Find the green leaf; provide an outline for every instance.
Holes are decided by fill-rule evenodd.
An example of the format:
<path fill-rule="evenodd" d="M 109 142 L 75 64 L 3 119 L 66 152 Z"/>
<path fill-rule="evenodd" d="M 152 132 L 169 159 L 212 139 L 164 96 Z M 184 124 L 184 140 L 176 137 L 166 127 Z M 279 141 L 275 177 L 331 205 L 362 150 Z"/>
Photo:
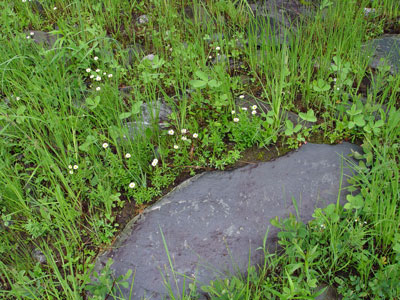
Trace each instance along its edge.
<path fill-rule="evenodd" d="M 100 96 L 97 96 L 93 99 L 89 97 L 87 98 L 85 102 L 86 102 L 87 107 L 92 110 L 96 108 L 100 102 Z"/>
<path fill-rule="evenodd" d="M 140 113 L 142 104 L 143 104 L 143 101 L 139 101 L 135 102 L 132 106 L 132 111 L 131 109 L 132 114 L 134 114 L 135 115 Z"/>
<path fill-rule="evenodd" d="M 133 114 L 130 112 L 124 112 L 126 113 L 122 113 L 119 115 L 119 119 L 122 120 L 127 118 L 131 116 Z"/>
<path fill-rule="evenodd" d="M 311 122 L 316 122 L 317 120 L 314 114 L 314 112 L 311 108 L 310 110 L 308 110 L 306 114 L 303 113 L 299 113 L 300 118 L 306 121 Z"/>
<path fill-rule="evenodd" d="M 191 85 L 195 88 L 199 88 L 200 89 L 206 87 L 207 83 L 206 81 L 198 80 L 190 80 L 189 83 Z"/>
<path fill-rule="evenodd" d="M 223 83 L 219 82 L 218 82 L 214 79 L 212 79 L 212 80 L 208 82 L 208 85 L 212 88 L 217 88 Z"/>
<path fill-rule="evenodd" d="M 22 105 L 18 107 L 16 112 L 18 116 L 19 115 L 23 115 L 24 111 L 25 113 L 26 107 L 25 105 Z"/>
<path fill-rule="evenodd" d="M 313 83 L 313 87 L 314 91 L 319 92 L 324 92 L 329 90 L 330 89 L 330 85 L 325 81 L 322 79 L 318 79 L 316 82 L 314 79 Z"/>
<path fill-rule="evenodd" d="M 364 116 L 360 114 L 360 115 L 355 116 L 354 119 L 355 124 L 360 127 L 363 127 L 366 123 L 364 119 Z"/>
<path fill-rule="evenodd" d="M 293 134 L 294 133 L 293 129 L 293 125 L 292 120 L 291 122 L 288 118 L 286 121 L 286 126 L 285 135 L 289 136 Z"/>
<path fill-rule="evenodd" d="M 79 147 L 80 150 L 86 152 L 90 151 L 89 150 L 89 147 L 97 141 L 97 139 L 96 137 L 92 135 L 88 135 L 85 142 L 81 145 Z"/>
<path fill-rule="evenodd" d="M 195 75 L 203 81 L 208 82 L 209 78 L 209 76 L 205 73 L 199 70 L 195 72 Z"/>

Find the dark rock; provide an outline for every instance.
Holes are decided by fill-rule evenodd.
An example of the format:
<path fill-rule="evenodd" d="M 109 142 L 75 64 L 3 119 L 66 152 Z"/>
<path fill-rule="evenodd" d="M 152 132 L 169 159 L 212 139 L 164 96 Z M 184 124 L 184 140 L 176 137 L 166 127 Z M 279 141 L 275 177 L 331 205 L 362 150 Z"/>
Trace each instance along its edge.
<path fill-rule="evenodd" d="M 237 270 L 244 273 L 247 269 L 249 257 L 252 265 L 263 263 L 263 251 L 255 249 L 263 245 L 263 239 L 268 229 L 267 248 L 273 251 L 277 246 L 277 237 L 278 229 L 270 226 L 269 220 L 275 217 L 284 218 L 295 211 L 293 199 L 297 201 L 300 219 L 304 222 L 310 220 L 315 207 L 324 207 L 330 203 L 336 203 L 338 197 L 342 163 L 346 165 L 342 158 L 351 153 L 351 148 L 361 152 L 359 147 L 346 143 L 333 146 L 310 144 L 310 143 L 285 156 L 269 162 L 253 164 L 232 171 L 204 173 L 185 182 L 129 223 L 110 250 L 99 256 L 96 269 L 101 269 L 109 257 L 114 259 L 112 268 L 116 276 L 124 274 L 131 268 L 135 274 L 133 293 L 133 300 L 140 299 L 145 295 L 154 299 L 161 299 L 165 292 L 161 271 L 171 284 L 172 292 L 177 290 L 173 279 L 176 275 L 178 289 L 182 289 L 183 281 L 181 274 L 187 275 L 186 288 L 190 282 L 190 278 L 195 277 L 200 284 L 207 284 L 212 280 Z M 177 274 L 172 273 L 161 233 L 163 233 L 174 270 Z M 346 192 L 344 188 L 340 193 L 340 203 L 344 204 Z M 352 174 L 346 166 L 343 169 L 343 179 Z M 123 289 L 125 296 L 129 295 L 129 290 Z M 348 185 L 344 179 L 343 188 Z"/>
<path fill-rule="evenodd" d="M 388 34 L 376 39 L 370 41 L 364 45 L 363 49 L 369 53 L 372 51 L 373 55 L 371 59 L 370 66 L 372 69 L 376 69 L 383 64 L 387 63 L 390 67 L 390 71 L 393 75 L 399 73 L 400 63 L 400 35 L 390 35 Z"/>
<path fill-rule="evenodd" d="M 326 288 L 326 289 L 323 294 L 322 294 L 314 299 L 317 300 L 338 300 L 342 299 L 342 296 L 339 295 L 334 287 L 330 286 L 322 285 L 318 287 L 317 290 L 318 291 L 322 289 Z"/>
<path fill-rule="evenodd" d="M 45 10 L 43 6 L 38 0 L 34 0 L 34 2 L 33 2 L 35 10 L 41 15 L 44 15 L 45 14 Z"/>

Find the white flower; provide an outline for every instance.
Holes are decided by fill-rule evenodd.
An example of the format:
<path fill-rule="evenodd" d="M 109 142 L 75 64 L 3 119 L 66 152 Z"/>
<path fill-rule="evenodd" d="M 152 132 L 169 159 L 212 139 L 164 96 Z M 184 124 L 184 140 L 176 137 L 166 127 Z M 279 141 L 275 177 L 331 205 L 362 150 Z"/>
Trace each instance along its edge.
<path fill-rule="evenodd" d="M 243 111 L 247 111 L 248 110 L 247 107 L 242 107 L 242 108 Z"/>
<path fill-rule="evenodd" d="M 97 55 L 96 57 L 95 55 L 94 60 L 97 61 L 98 59 Z"/>
<path fill-rule="evenodd" d="M 101 87 L 96 87 L 96 91 L 100 91 L 101 89 Z"/>
<path fill-rule="evenodd" d="M 179 146 L 175 144 L 173 147 L 175 148 L 173 149 L 179 149 Z"/>
<path fill-rule="evenodd" d="M 135 189 L 136 184 L 133 182 L 132 181 L 129 185 L 129 188 L 133 189 L 134 187 Z"/>
<path fill-rule="evenodd" d="M 30 32 L 30 35 L 33 36 L 34 34 L 34 32 Z"/>
<path fill-rule="evenodd" d="M 18 102 L 20 99 L 20 97 L 17 96 L 16 99 Z"/>
<path fill-rule="evenodd" d="M 235 114 L 236 113 L 234 109 L 233 111 L 232 109 L 231 114 Z"/>
<path fill-rule="evenodd" d="M 245 96 L 244 95 L 240 95 L 239 97 L 240 99 L 244 99 Z"/>
<path fill-rule="evenodd" d="M 184 134 L 188 133 L 187 132 L 187 129 L 181 129 L 181 133 Z"/>
<path fill-rule="evenodd" d="M 72 165 L 68 165 L 68 168 L 71 169 L 74 167 Z"/>
<path fill-rule="evenodd" d="M 103 143 L 102 146 L 104 149 L 108 148 L 109 144 L 107 143 Z"/>
<path fill-rule="evenodd" d="M 101 77 L 99 76 L 97 76 L 95 80 L 97 81 L 101 81 Z"/>
<path fill-rule="evenodd" d="M 198 138 L 198 134 L 196 133 L 194 133 L 193 136 L 193 138 Z"/>
<path fill-rule="evenodd" d="M 251 108 L 252 110 L 256 110 L 257 109 L 257 105 L 253 105 Z"/>
<path fill-rule="evenodd" d="M 213 56 L 209 55 L 209 59 L 212 59 L 212 57 Z"/>
<path fill-rule="evenodd" d="M 171 128 L 168 132 L 169 135 L 174 135 L 174 130 L 172 129 Z"/>
<path fill-rule="evenodd" d="M 97 72 L 97 73 L 101 71 L 100 69 L 96 69 L 95 72 Z"/>
<path fill-rule="evenodd" d="M 73 168 L 75 170 L 77 170 L 79 168 L 78 165 L 74 165 Z"/>
<path fill-rule="evenodd" d="M 87 73 L 91 72 L 91 70 L 92 69 L 88 68 L 86 70 Z"/>
<path fill-rule="evenodd" d="M 113 76 L 113 74 L 108 74 L 108 78 L 112 78 Z"/>
<path fill-rule="evenodd" d="M 253 115 L 257 114 L 257 112 L 258 111 L 254 110 L 252 112 Z"/>
<path fill-rule="evenodd" d="M 239 122 L 239 118 L 235 118 L 232 120 L 236 123 Z"/>
<path fill-rule="evenodd" d="M 125 158 L 129 159 L 131 156 L 131 154 L 130 153 L 126 153 L 125 156 Z"/>
<path fill-rule="evenodd" d="M 154 168 L 158 163 L 158 159 L 154 159 L 151 164 Z"/>
<path fill-rule="evenodd" d="M 72 169 L 71 171 L 70 169 L 69 174 L 73 174 L 74 173 Z"/>
<path fill-rule="evenodd" d="M 23 3 L 27 2 L 25 1 L 27 0 L 22 0 Z"/>
<path fill-rule="evenodd" d="M 182 136 L 181 138 L 184 142 L 185 140 L 186 142 L 187 138 L 186 136 Z"/>
<path fill-rule="evenodd" d="M 53 7 L 53 10 L 57 10 L 57 7 Z"/>
<path fill-rule="evenodd" d="M 106 75 L 106 72 L 103 72 L 103 75 Z"/>
<path fill-rule="evenodd" d="M 25 37 L 28 39 L 30 39 L 32 37 L 28 35 L 28 36 Z"/>
<path fill-rule="evenodd" d="M 217 50 L 215 51 L 219 51 L 221 49 L 218 45 L 215 49 Z"/>

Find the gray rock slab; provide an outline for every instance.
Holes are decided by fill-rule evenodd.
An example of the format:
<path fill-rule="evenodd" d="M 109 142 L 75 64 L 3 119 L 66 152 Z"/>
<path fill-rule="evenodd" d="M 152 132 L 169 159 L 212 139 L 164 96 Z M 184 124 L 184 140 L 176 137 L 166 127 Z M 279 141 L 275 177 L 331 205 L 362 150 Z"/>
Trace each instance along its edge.
<path fill-rule="evenodd" d="M 373 55 L 369 66 L 373 69 L 377 69 L 381 65 L 386 63 L 391 67 L 390 72 L 393 74 L 397 74 L 400 69 L 400 35 L 392 34 L 386 34 L 376 39 L 369 41 L 365 46 L 364 44 L 364 49 L 369 52 L 372 51 Z"/>
<path fill-rule="evenodd" d="M 27 31 L 26 34 L 31 37 L 32 40 L 36 43 L 43 46 L 44 48 L 49 49 L 53 48 L 54 45 L 59 37 L 61 37 L 60 35 L 54 34 L 48 32 L 40 31 L 36 31 L 32 30 L 34 31 Z M 33 35 L 30 34 L 33 33 Z"/>
<path fill-rule="evenodd" d="M 161 231 L 163 232 L 175 272 L 196 278 L 200 284 L 206 284 L 210 281 L 235 271 L 246 272 L 249 258 L 254 266 L 263 262 L 263 252 L 256 249 L 262 245 L 265 234 L 269 228 L 267 247 L 272 250 L 276 249 L 278 229 L 270 226 L 270 220 L 276 216 L 284 218 L 295 211 L 292 199 L 297 199 L 300 219 L 305 222 L 311 219 L 315 207 L 324 207 L 330 203 L 336 203 L 338 197 L 342 162 L 343 164 L 343 187 L 347 186 L 346 176 L 352 175 L 351 169 L 347 168 L 343 158 L 350 154 L 352 149 L 361 151 L 360 147 L 347 143 L 332 145 L 309 144 L 273 161 L 253 164 L 230 171 L 218 171 L 204 173 L 186 181 L 129 223 L 111 249 L 98 257 L 97 269 L 101 269 L 109 257 L 115 261 L 112 267 L 116 276 L 124 274 L 131 268 L 136 275 L 133 290 L 133 299 L 162 299 L 165 294 L 162 273 L 171 283 L 173 291 L 175 285 L 164 246 Z M 177 274 L 177 284 L 180 289 L 183 283 L 183 278 Z M 342 190 L 339 198 L 344 202 L 346 191 Z M 129 290 L 122 290 L 127 297 Z"/>

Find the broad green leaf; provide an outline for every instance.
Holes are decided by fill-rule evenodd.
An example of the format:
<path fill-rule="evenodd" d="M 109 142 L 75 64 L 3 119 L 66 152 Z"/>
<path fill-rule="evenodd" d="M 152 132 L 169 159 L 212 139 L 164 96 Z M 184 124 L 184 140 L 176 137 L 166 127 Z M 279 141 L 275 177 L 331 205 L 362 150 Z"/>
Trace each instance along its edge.
<path fill-rule="evenodd" d="M 96 137 L 92 135 L 88 135 L 85 142 L 81 145 L 79 147 L 80 150 L 86 152 L 90 151 L 89 150 L 89 147 L 97 141 L 97 139 Z"/>
<path fill-rule="evenodd" d="M 208 82 L 209 76 L 205 73 L 199 70 L 195 72 L 195 75 L 203 81 Z"/>
<path fill-rule="evenodd" d="M 358 115 L 354 117 L 354 121 L 357 126 L 362 127 L 366 124 L 365 119 L 364 121 L 364 116 L 362 115 Z"/>
<path fill-rule="evenodd" d="M 143 103 L 143 101 L 139 101 L 135 102 L 132 106 L 132 114 L 139 114 L 141 110 L 141 107 Z"/>
<path fill-rule="evenodd" d="M 100 102 L 100 96 L 97 96 L 93 99 L 89 97 L 87 98 L 85 102 L 86 102 L 87 107 L 92 110 L 96 108 Z"/>
<path fill-rule="evenodd" d="M 206 81 L 198 80 L 191 80 L 189 81 L 190 85 L 191 85 L 195 88 L 201 88 L 199 89 L 206 87 L 207 83 Z"/>
<path fill-rule="evenodd" d="M 25 105 L 22 105 L 18 107 L 16 112 L 18 116 L 19 115 L 23 115 L 24 111 L 25 113 L 26 107 Z"/>
<path fill-rule="evenodd" d="M 311 108 L 310 110 L 308 110 L 306 114 L 302 113 L 299 113 L 300 118 L 306 121 L 312 122 L 316 122 L 317 120 L 314 114 L 314 112 Z"/>
<path fill-rule="evenodd" d="M 208 85 L 212 88 L 217 88 L 223 83 L 219 82 L 218 82 L 214 79 L 212 79 L 212 80 L 208 82 Z"/>
<path fill-rule="evenodd" d="M 133 114 L 130 112 L 123 112 L 125 113 L 121 113 L 119 116 L 119 119 L 122 120 L 127 118 L 131 116 Z"/>

